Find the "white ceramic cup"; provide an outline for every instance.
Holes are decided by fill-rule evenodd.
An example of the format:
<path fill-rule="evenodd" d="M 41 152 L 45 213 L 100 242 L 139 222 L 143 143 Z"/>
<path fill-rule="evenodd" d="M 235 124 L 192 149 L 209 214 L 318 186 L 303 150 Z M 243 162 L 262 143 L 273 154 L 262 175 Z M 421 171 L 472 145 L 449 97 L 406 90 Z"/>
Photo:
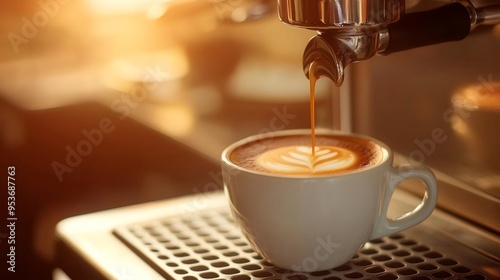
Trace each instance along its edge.
<path fill-rule="evenodd" d="M 334 268 L 345 263 L 351 259 L 365 242 L 398 232 L 418 224 L 427 218 L 435 207 L 437 196 L 437 184 L 433 173 L 425 167 L 393 167 L 393 154 L 390 148 L 380 141 L 364 136 L 355 136 L 373 141 L 382 148 L 384 156 L 380 163 L 365 169 L 337 175 L 307 176 L 289 176 L 264 173 L 243 168 L 230 161 L 230 155 L 237 147 L 250 142 L 280 135 L 309 135 L 311 130 L 287 130 L 248 137 L 227 147 L 222 154 L 222 171 L 225 191 L 229 199 L 231 210 L 236 222 L 255 250 L 264 258 L 278 267 L 298 271 L 316 271 Z M 400 183 L 408 178 L 420 178 L 425 184 L 425 195 L 422 202 L 412 211 L 396 219 L 387 219 L 387 211 L 393 192 Z M 319 134 L 335 134 L 335 132 L 324 132 Z"/>

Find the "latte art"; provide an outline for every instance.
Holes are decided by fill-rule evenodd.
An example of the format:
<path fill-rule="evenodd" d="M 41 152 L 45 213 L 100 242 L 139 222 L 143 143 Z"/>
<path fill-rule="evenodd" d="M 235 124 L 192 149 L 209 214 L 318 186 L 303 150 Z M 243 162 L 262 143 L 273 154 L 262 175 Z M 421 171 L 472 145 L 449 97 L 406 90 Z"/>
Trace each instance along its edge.
<path fill-rule="evenodd" d="M 256 163 L 266 169 L 272 172 L 288 174 L 309 174 L 328 173 L 353 167 L 358 161 L 356 154 L 349 150 L 340 147 L 330 146 L 316 146 L 313 156 L 311 146 L 287 146 L 269 150 L 263 153 L 256 159 Z"/>
<path fill-rule="evenodd" d="M 272 175 L 281 176 L 317 176 L 343 174 L 365 169 L 380 163 L 384 156 L 383 149 L 371 140 L 343 135 L 327 135 L 317 134 L 314 154 L 311 145 L 310 133 L 302 135 L 295 135 L 277 136 L 270 138 L 257 139 L 241 145 L 231 152 L 230 159 L 234 164 L 243 168 Z"/>

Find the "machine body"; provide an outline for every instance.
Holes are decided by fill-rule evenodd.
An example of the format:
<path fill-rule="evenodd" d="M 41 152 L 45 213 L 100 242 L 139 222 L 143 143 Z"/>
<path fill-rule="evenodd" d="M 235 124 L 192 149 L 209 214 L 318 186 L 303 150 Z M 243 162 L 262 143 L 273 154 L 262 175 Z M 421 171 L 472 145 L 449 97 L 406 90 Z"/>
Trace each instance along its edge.
<path fill-rule="evenodd" d="M 308 76 L 310 64 L 315 60 L 319 66 L 316 71 L 316 77 L 327 76 L 338 86 L 342 85 L 345 67 L 351 63 L 367 59 L 377 54 L 383 55 L 429 45 L 450 41 L 460 40 L 466 37 L 472 29 L 479 25 L 491 25 L 500 23 L 500 4 L 474 3 L 468 0 L 450 1 L 440 1 L 443 5 L 434 9 L 405 14 L 405 0 L 352 0 L 336 1 L 278 0 L 278 12 L 281 21 L 292 26 L 315 30 L 319 33 L 311 39 L 305 48 L 303 59 L 304 73 Z"/>

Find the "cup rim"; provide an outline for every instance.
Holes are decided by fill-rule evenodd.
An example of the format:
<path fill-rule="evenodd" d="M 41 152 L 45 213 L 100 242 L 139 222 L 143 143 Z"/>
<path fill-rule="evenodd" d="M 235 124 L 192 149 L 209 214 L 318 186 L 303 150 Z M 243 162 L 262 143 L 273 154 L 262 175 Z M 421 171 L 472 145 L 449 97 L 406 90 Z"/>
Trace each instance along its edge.
<path fill-rule="evenodd" d="M 253 141 L 280 136 L 286 136 L 301 135 L 306 133 L 311 134 L 311 129 L 291 129 L 274 131 L 263 133 L 255 134 L 244 138 L 232 143 L 224 149 L 221 155 L 221 161 L 225 164 L 237 170 L 263 176 L 283 178 L 310 178 L 308 179 L 319 178 L 336 177 L 349 176 L 377 168 L 383 165 L 390 160 L 392 165 L 393 151 L 389 146 L 383 142 L 375 138 L 365 135 L 354 133 L 344 132 L 335 130 L 319 128 L 315 130 L 315 135 L 327 135 L 352 136 L 371 141 L 375 143 L 382 148 L 383 156 L 382 160 L 377 164 L 363 169 L 345 173 L 327 174 L 311 176 L 312 175 L 288 175 L 267 173 L 243 167 L 236 164 L 230 160 L 230 155 L 236 148 Z"/>

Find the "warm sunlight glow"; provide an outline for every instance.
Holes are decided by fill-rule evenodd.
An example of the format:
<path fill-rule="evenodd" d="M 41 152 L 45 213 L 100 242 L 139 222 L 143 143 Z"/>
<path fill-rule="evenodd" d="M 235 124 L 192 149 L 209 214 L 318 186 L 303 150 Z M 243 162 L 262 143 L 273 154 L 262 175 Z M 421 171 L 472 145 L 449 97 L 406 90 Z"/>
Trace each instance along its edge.
<path fill-rule="evenodd" d="M 187 75 L 189 71 L 189 64 L 187 56 L 183 48 L 179 47 L 172 47 L 156 53 L 146 53 L 127 57 L 117 58 L 110 63 L 102 75 L 104 82 L 107 86 L 127 93 L 131 87 L 141 83 L 145 83 L 158 85 L 162 85 L 169 82 L 176 81 Z"/>
<path fill-rule="evenodd" d="M 155 3 L 147 9 L 147 17 L 152 20 L 158 19 L 159 18 L 164 15 L 166 11 L 168 8 L 168 1 L 162 1 L 164 2 Z"/>
<path fill-rule="evenodd" d="M 149 111 L 148 114 L 151 114 L 151 119 L 153 124 L 157 130 L 168 135 L 176 137 L 181 137 L 187 134 L 192 130 L 195 123 L 195 116 L 193 111 L 187 106 L 183 104 L 179 103 L 180 104 L 172 104 L 166 107 L 159 109 L 154 109 Z"/>
<path fill-rule="evenodd" d="M 493 29 L 493 35 L 498 38 L 500 38 L 500 24 L 498 24 L 494 26 Z"/>
<path fill-rule="evenodd" d="M 99 15 L 125 14 L 141 13 L 145 13 L 149 15 L 151 7 L 162 7 L 162 3 L 168 2 L 169 1 L 155 0 L 88 0 L 94 12 Z M 158 10 L 154 11 L 158 13 Z"/>

